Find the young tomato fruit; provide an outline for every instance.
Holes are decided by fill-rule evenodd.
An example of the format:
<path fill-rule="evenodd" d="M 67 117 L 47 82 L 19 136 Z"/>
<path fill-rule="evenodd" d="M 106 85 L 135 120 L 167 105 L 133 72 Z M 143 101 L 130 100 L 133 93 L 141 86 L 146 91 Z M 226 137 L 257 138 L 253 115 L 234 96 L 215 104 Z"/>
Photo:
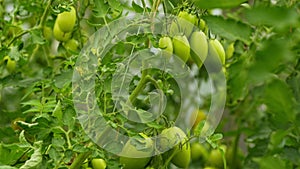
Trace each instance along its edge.
<path fill-rule="evenodd" d="M 201 160 L 206 161 L 208 157 L 208 151 L 202 144 L 198 143 L 192 143 L 191 146 L 191 159 L 194 161 Z"/>
<path fill-rule="evenodd" d="M 219 168 L 223 168 L 224 165 L 222 155 L 219 149 L 214 149 L 212 150 L 211 150 L 210 154 L 209 154 L 207 162 L 210 165 L 208 166 L 213 166 Z M 219 148 L 223 149 L 223 150 L 225 153 L 226 155 L 226 147 L 225 145 L 221 145 L 221 147 Z"/>
<path fill-rule="evenodd" d="M 159 41 L 159 48 L 163 49 L 163 55 L 167 57 L 168 58 L 170 58 L 172 56 L 173 52 L 173 46 L 172 41 L 170 37 L 161 37 Z"/>
<path fill-rule="evenodd" d="M 225 53 L 223 47 L 217 39 L 210 39 L 208 45 L 208 56 L 205 61 L 205 63 L 204 63 L 208 72 L 210 72 L 214 73 L 219 72 L 222 70 L 222 66 L 225 62 Z"/>
<path fill-rule="evenodd" d="M 173 38 L 173 42 L 174 54 L 181 58 L 185 64 L 189 58 L 190 56 L 190 45 L 188 40 L 186 36 L 182 35 L 184 36 L 174 36 Z"/>
<path fill-rule="evenodd" d="M 56 40 L 64 42 L 70 39 L 71 35 L 70 31 L 69 33 L 66 33 L 60 30 L 60 28 L 58 26 L 57 22 L 55 22 L 53 30 L 53 33 L 54 37 Z"/>
<path fill-rule="evenodd" d="M 175 153 L 175 154 L 172 159 L 171 162 L 177 166 L 183 168 L 185 168 L 189 165 L 190 161 L 190 143 L 188 142 L 186 142 L 186 137 L 187 138 L 185 134 L 180 128 L 176 127 L 172 127 L 163 130 L 160 136 L 160 144 L 162 151 L 168 150 L 168 149 L 172 148 L 173 153 Z M 182 146 L 180 146 L 180 144 L 185 144 Z"/>
<path fill-rule="evenodd" d="M 234 42 L 233 42 L 231 43 L 230 43 L 226 49 L 226 58 L 229 59 L 233 56 L 235 48 L 234 47 Z"/>
<path fill-rule="evenodd" d="M 3 59 L 4 62 L 6 62 L 6 68 L 9 73 L 11 73 L 15 70 L 16 64 L 17 63 L 13 60 L 10 60 L 12 59 L 8 56 L 5 56 Z"/>
<path fill-rule="evenodd" d="M 72 6 L 70 11 L 66 11 L 59 14 L 58 15 L 56 19 L 56 21 L 59 27 L 62 32 L 71 32 L 73 29 L 75 25 L 76 21 L 76 11 L 74 7 Z"/>
<path fill-rule="evenodd" d="M 93 169 L 105 169 L 106 167 L 106 163 L 103 159 L 99 158 L 96 158 L 91 161 L 91 162 Z"/>
<path fill-rule="evenodd" d="M 224 65 L 225 63 L 225 51 L 222 45 L 219 40 L 215 39 L 213 41 L 212 39 L 212 44 L 216 51 L 217 51 L 219 58 L 220 59 L 222 64 Z"/>
<path fill-rule="evenodd" d="M 50 40 L 51 40 L 52 36 L 52 29 L 50 27 L 46 26 L 44 26 L 43 29 L 43 34 L 45 38 L 45 39 Z"/>
<path fill-rule="evenodd" d="M 78 41 L 75 40 L 75 39 L 71 39 L 69 40 L 64 43 L 64 47 L 68 50 L 73 51 L 71 52 L 76 52 L 78 48 L 78 45 L 79 47 Z"/>
<path fill-rule="evenodd" d="M 120 158 L 120 163 L 124 165 L 123 169 L 143 169 L 147 164 L 150 160 L 150 156 L 152 155 L 153 151 L 153 143 L 151 139 L 150 138 L 142 139 L 138 139 L 132 138 L 128 140 L 122 150 L 122 154 L 129 156 L 134 156 L 137 158 L 121 157 Z M 136 144 L 141 144 L 137 146 Z M 139 147 L 140 149 L 136 148 Z"/>
<path fill-rule="evenodd" d="M 190 36 L 197 21 L 197 19 L 196 15 L 191 14 L 185 11 L 180 11 L 178 15 L 179 19 L 178 17 L 178 22 L 181 33 L 182 31 L 186 37 L 189 37 Z"/>
<path fill-rule="evenodd" d="M 195 31 L 197 32 L 193 32 L 190 38 L 191 56 L 192 59 L 196 64 L 200 69 L 202 65 L 206 58 L 208 54 L 208 44 L 206 35 L 201 31 Z"/>

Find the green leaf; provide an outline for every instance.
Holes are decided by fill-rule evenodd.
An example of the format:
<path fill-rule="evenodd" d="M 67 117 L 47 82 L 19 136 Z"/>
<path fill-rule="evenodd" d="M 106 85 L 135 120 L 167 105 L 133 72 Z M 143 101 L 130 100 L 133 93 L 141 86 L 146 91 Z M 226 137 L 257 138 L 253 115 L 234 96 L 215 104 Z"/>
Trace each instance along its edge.
<path fill-rule="evenodd" d="M 61 103 L 60 100 L 59 100 L 54 109 L 52 113 L 52 115 L 58 119 L 60 121 L 62 121 L 62 117 L 63 115 L 61 107 Z"/>
<path fill-rule="evenodd" d="M 194 4 L 198 7 L 204 9 L 222 8 L 230 8 L 239 6 L 240 4 L 247 1 L 248 0 L 193 0 Z"/>
<path fill-rule="evenodd" d="M 31 147 L 31 144 L 27 142 L 27 141 L 24 134 L 25 131 L 23 129 L 19 136 L 20 145 L 19 143 L 20 147 L 24 148 L 28 148 Z"/>
<path fill-rule="evenodd" d="M 109 5 L 111 6 L 109 7 L 113 7 L 111 8 L 118 10 L 122 10 L 122 7 L 120 1 L 116 0 L 107 0 Z"/>
<path fill-rule="evenodd" d="M 11 165 L 15 164 L 15 163 L 23 154 L 26 150 L 26 149 L 22 147 L 17 144 L 2 144 L 1 142 L 0 147 L 0 163 L 3 164 L 7 165 Z"/>
<path fill-rule="evenodd" d="M 12 167 L 7 165 L 0 165 L 0 168 L 3 169 L 18 169 L 16 167 Z"/>
<path fill-rule="evenodd" d="M 255 158 L 254 161 L 258 163 L 261 169 L 286 169 L 286 165 L 284 161 L 281 159 L 277 157 L 271 156 L 266 156 L 262 158 Z"/>
<path fill-rule="evenodd" d="M 296 114 L 294 108 L 295 102 L 292 91 L 291 90 L 287 84 L 283 81 L 279 79 L 274 79 L 273 81 L 266 86 L 265 91 L 264 100 L 267 106 L 267 112 L 269 112 L 271 116 L 270 119 L 274 127 L 278 128 L 285 129 L 291 125 L 290 123 L 294 121 L 296 116 Z"/>
<path fill-rule="evenodd" d="M 94 7 L 92 11 L 93 11 L 93 15 L 97 17 L 105 17 L 105 16 L 107 13 L 109 9 L 109 5 L 106 3 L 104 2 L 106 1 L 99 0 L 101 1 L 97 0 L 94 0 Z"/>
<path fill-rule="evenodd" d="M 254 57 L 255 59 L 249 69 L 249 72 L 248 81 L 253 84 L 261 83 L 266 80 L 272 77 L 274 75 L 273 74 L 280 65 L 283 65 L 294 59 L 295 55 L 291 52 L 289 44 L 287 39 L 281 38 L 283 39 L 270 39 L 263 42 L 257 51 Z"/>
<path fill-rule="evenodd" d="M 11 48 L 8 55 L 13 59 L 16 61 L 18 61 L 20 57 L 21 58 L 22 57 L 21 52 L 20 54 L 19 50 L 17 46 L 15 46 L 11 47 Z"/>
<path fill-rule="evenodd" d="M 247 44 L 249 44 L 251 40 L 250 38 L 253 30 L 247 25 L 241 22 L 231 19 L 224 19 L 223 17 L 215 16 L 204 16 L 203 18 L 206 22 L 209 28 L 211 29 L 212 33 L 222 37 L 229 40 L 229 41 L 233 41 L 240 40 Z"/>
<path fill-rule="evenodd" d="M 140 13 L 142 13 L 144 10 L 142 7 L 135 3 L 135 1 L 132 1 L 132 6 L 135 11 L 135 12 Z"/>
<path fill-rule="evenodd" d="M 280 28 L 288 27 L 292 26 L 296 26 L 298 22 L 299 15 L 295 9 L 293 8 L 275 7 L 271 7 L 259 6 L 245 11 L 245 17 L 249 23 L 256 25 L 261 25 L 274 26 Z"/>
<path fill-rule="evenodd" d="M 39 142 L 34 143 L 34 152 L 31 156 L 30 159 L 25 162 L 26 163 L 19 168 L 21 169 L 29 169 L 38 168 L 39 165 L 42 161 L 42 155 L 41 151 L 42 145 L 42 141 L 37 141 Z"/>
<path fill-rule="evenodd" d="M 30 32 L 31 36 L 32 43 L 35 44 L 45 44 L 46 41 L 45 40 L 43 37 L 43 35 L 41 29 L 37 30 L 36 28 L 35 30 L 33 30 Z"/>
<path fill-rule="evenodd" d="M 62 88 L 67 85 L 71 83 L 72 78 L 73 74 L 73 71 L 72 70 L 68 70 L 64 72 L 63 72 L 59 75 L 55 77 L 54 82 L 56 87 L 61 88 Z"/>

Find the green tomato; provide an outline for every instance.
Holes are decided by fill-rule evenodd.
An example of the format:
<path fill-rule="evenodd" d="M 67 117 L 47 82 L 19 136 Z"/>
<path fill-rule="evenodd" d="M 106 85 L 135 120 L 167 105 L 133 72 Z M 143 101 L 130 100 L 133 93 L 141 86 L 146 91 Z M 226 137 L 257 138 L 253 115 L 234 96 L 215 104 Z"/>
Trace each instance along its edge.
<path fill-rule="evenodd" d="M 95 158 L 94 160 L 93 158 L 91 162 L 93 169 L 105 169 L 106 168 L 106 164 L 105 160 L 104 160 L 100 158 Z"/>
<path fill-rule="evenodd" d="M 232 57 L 234 53 L 235 49 L 234 46 L 234 42 L 230 43 L 226 49 L 226 58 L 228 59 Z"/>
<path fill-rule="evenodd" d="M 191 56 L 192 60 L 196 63 L 199 68 L 201 68 L 202 65 L 206 58 L 208 54 L 208 44 L 206 35 L 201 31 L 195 31 L 197 32 L 193 32 L 190 38 Z"/>
<path fill-rule="evenodd" d="M 58 26 L 57 22 L 55 22 L 53 30 L 53 33 L 54 37 L 56 40 L 64 42 L 70 39 L 71 35 L 71 32 L 67 33 L 64 32 L 60 30 L 60 28 Z"/>
<path fill-rule="evenodd" d="M 172 37 L 175 36 L 180 35 L 179 26 L 177 25 L 179 25 L 177 21 L 177 20 L 174 19 L 171 23 L 169 30 L 170 37 L 171 35 Z"/>
<path fill-rule="evenodd" d="M 191 144 L 191 159 L 194 161 L 201 160 L 206 161 L 208 157 L 208 151 L 202 144 L 198 143 L 195 143 Z"/>
<path fill-rule="evenodd" d="M 176 127 L 172 127 L 163 130 L 160 136 L 160 143 L 159 141 L 162 150 L 164 151 L 169 149 L 172 148 L 174 155 L 172 159 L 171 158 L 171 162 L 177 166 L 182 168 L 186 168 L 189 165 L 191 156 L 190 151 L 190 143 L 185 141 L 187 141 L 187 138 L 185 134 L 180 128 Z M 181 143 L 185 145 L 181 146 L 180 145 Z"/>
<path fill-rule="evenodd" d="M 217 167 L 219 168 L 223 168 L 224 165 L 221 151 L 218 149 L 215 149 L 211 150 L 211 151 L 208 157 L 207 163 L 211 166 Z M 226 155 L 226 147 L 227 146 L 223 145 L 219 148 L 223 149 L 223 150 L 225 153 Z"/>
<path fill-rule="evenodd" d="M 163 55 L 167 57 L 168 58 L 170 58 L 172 56 L 173 52 L 173 46 L 172 41 L 170 37 L 161 37 L 159 41 L 159 48 L 163 49 Z"/>
<path fill-rule="evenodd" d="M 56 19 L 56 21 L 59 27 L 62 32 L 71 32 L 73 29 L 75 25 L 76 21 L 76 11 L 74 7 L 72 6 L 70 11 L 66 11 L 59 14 L 58 15 Z"/>
<path fill-rule="evenodd" d="M 219 60 L 220 58 L 222 64 L 225 64 L 225 51 L 222 45 L 219 40 L 215 39 L 213 41 L 212 39 L 212 44 L 217 52 L 219 57 Z"/>
<path fill-rule="evenodd" d="M 15 70 L 16 66 L 16 62 L 14 60 L 10 60 L 12 59 L 8 56 L 5 56 L 3 59 L 4 62 L 6 62 L 6 68 L 9 73 L 11 73 Z"/>
<path fill-rule="evenodd" d="M 243 158 L 243 154 L 242 150 L 238 147 L 237 146 L 237 151 L 236 158 L 233 165 L 234 151 L 233 147 L 229 147 L 226 151 L 225 158 L 226 156 L 226 160 L 228 164 L 228 165 L 232 167 L 234 165 L 236 166 L 234 167 L 241 168 L 241 162 Z"/>
<path fill-rule="evenodd" d="M 184 64 L 189 59 L 190 55 L 190 45 L 188 40 L 186 36 L 182 35 L 184 36 L 174 36 L 173 39 L 173 44 L 174 54 L 176 55 L 183 60 Z"/>
<path fill-rule="evenodd" d="M 45 39 L 50 40 L 52 39 L 52 29 L 50 27 L 46 26 L 44 26 L 43 29 L 43 34 L 45 38 Z"/>
<path fill-rule="evenodd" d="M 208 45 L 208 56 L 205 61 L 205 65 L 208 72 L 219 72 L 222 70 L 222 66 L 225 62 L 225 53 L 223 47 L 217 39 L 210 39 Z"/>
<path fill-rule="evenodd" d="M 178 15 L 179 19 L 178 17 L 178 22 L 181 33 L 182 31 L 186 37 L 189 37 L 192 32 L 194 28 L 194 26 L 197 22 L 197 16 L 189 13 L 185 11 L 180 11 Z"/>
<path fill-rule="evenodd" d="M 75 52 L 77 51 L 79 45 L 77 40 L 73 39 L 71 39 L 69 40 L 64 43 L 64 47 L 68 50 Z"/>
<path fill-rule="evenodd" d="M 203 169 L 216 169 L 216 168 L 208 166 Z"/>
<path fill-rule="evenodd" d="M 149 157 L 152 155 L 153 151 L 153 141 L 149 138 L 144 139 L 140 139 L 130 138 L 125 145 L 122 150 L 121 154 L 124 154 L 130 156 L 136 156 L 137 158 L 121 157 L 120 158 L 120 163 L 123 164 L 124 167 L 122 168 L 127 169 L 143 169 L 149 162 L 151 158 Z M 144 158 L 139 158 L 137 157 L 142 157 Z M 137 148 L 139 147 L 140 149 Z"/>

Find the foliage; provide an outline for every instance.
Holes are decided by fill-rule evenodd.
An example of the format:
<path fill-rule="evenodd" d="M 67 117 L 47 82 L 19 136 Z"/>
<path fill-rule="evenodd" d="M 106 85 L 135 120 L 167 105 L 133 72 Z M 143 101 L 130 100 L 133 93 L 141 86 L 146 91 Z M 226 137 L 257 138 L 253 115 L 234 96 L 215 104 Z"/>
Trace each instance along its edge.
<path fill-rule="evenodd" d="M 41 1 L 35 0 L 0 0 L 0 168 L 12 169 L 17 168 L 79 168 L 85 165 L 91 166 L 92 159 L 99 158 L 104 159 L 108 168 L 121 168 L 119 156 L 108 152 L 96 144 L 87 134 L 79 122 L 74 105 L 72 79 L 78 56 L 92 34 L 124 16 L 128 16 L 133 13 L 154 14 L 177 14 L 184 10 L 205 21 L 207 31 L 203 30 L 208 38 L 220 40 L 225 50 L 234 43 L 234 54 L 227 58 L 222 70 L 226 72 L 227 88 L 226 104 L 223 118 L 215 133 L 204 140 L 214 149 L 221 150 L 221 143 L 233 148 L 232 157 L 229 162 L 223 151 L 223 159 L 232 169 L 240 167 L 237 161 L 242 162 L 242 167 L 247 169 L 258 168 L 292 169 L 300 167 L 300 89 L 300 2 L 293 0 L 251 0 L 247 1 L 243 0 L 190 0 L 186 1 L 174 0 L 125 1 L 109 0 L 70 0 L 66 1 L 54 0 Z M 128 136 L 146 138 L 141 133 L 149 136 L 155 136 L 165 129 L 173 126 L 180 107 L 180 89 L 170 74 L 157 70 L 147 70 L 135 76 L 130 83 L 129 89 L 131 93 L 130 98 L 136 108 L 129 108 L 131 113 L 144 120 L 150 117 L 146 110 L 162 95 L 153 89 L 160 89 L 168 101 L 165 106 L 165 114 L 156 121 L 143 124 L 132 123 L 125 118 L 121 112 L 115 111 L 111 85 L 112 75 L 118 67 L 131 53 L 152 47 L 159 48 L 159 39 L 167 35 L 151 33 L 145 34 L 133 34 L 129 35 L 126 40 L 115 44 L 102 60 L 87 59 L 86 63 L 98 63 L 95 90 L 98 106 L 102 111 L 103 116 L 113 128 Z M 76 10 L 76 23 L 70 34 L 70 41 L 60 42 L 55 39 L 52 31 L 58 14 L 69 11 L 72 5 Z M 195 78 L 202 84 L 207 83 L 208 76 L 205 67 L 188 60 L 187 65 L 195 74 Z M 174 167 L 170 158 L 166 158 L 166 154 L 151 157 L 148 167 Z M 204 125 L 204 121 L 188 133 L 188 138 L 192 143 Z M 209 112 L 211 97 L 206 96 L 200 108 Z M 192 161 L 189 168 L 205 167 L 205 161 L 198 162 Z M 100 140 L 111 139 L 105 135 L 99 135 Z M 101 125 L 96 117 L 93 124 Z M 175 147 L 184 147 L 184 142 Z M 114 149 L 118 150 L 118 145 L 112 145 Z M 104 33 L 102 38 L 106 39 Z"/>

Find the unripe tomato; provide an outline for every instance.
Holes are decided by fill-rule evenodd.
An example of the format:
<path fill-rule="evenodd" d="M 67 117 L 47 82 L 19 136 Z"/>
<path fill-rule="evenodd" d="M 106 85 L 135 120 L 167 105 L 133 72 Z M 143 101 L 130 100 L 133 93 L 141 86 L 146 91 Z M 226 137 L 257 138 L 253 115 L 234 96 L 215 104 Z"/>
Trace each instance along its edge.
<path fill-rule="evenodd" d="M 192 143 L 191 146 L 191 159 L 194 161 L 200 160 L 200 159 L 204 161 L 206 161 L 208 157 L 208 151 L 202 144 L 198 143 Z"/>
<path fill-rule="evenodd" d="M 185 63 L 189 58 L 190 56 L 190 45 L 186 36 L 182 35 L 184 36 L 174 36 L 173 39 L 173 44 L 174 54 L 181 58 Z"/>
<path fill-rule="evenodd" d="M 160 146 L 164 148 L 161 149 L 166 150 L 173 147 L 173 150 L 175 154 L 172 159 L 171 162 L 177 166 L 182 168 L 186 168 L 189 165 L 190 161 L 190 143 L 188 142 L 186 142 L 186 137 L 187 138 L 185 134 L 180 128 L 176 127 L 172 127 L 163 130 L 160 136 Z M 180 143 L 184 144 L 181 148 Z"/>
<path fill-rule="evenodd" d="M 204 111 L 200 109 L 194 112 L 196 115 L 196 120 L 194 121 L 194 119 L 191 119 L 191 122 L 194 122 L 192 128 L 193 128 L 193 129 L 197 127 L 198 124 L 202 121 L 206 119 L 206 115 Z M 195 116 L 191 116 L 191 118 L 194 118 Z"/>
<path fill-rule="evenodd" d="M 179 25 L 178 21 L 174 19 L 171 23 L 169 30 L 169 33 L 171 37 L 175 36 L 180 35 L 179 26 Z"/>
<path fill-rule="evenodd" d="M 79 46 L 78 41 L 75 40 L 75 39 L 71 39 L 69 40 L 64 43 L 64 47 L 68 50 L 75 52 L 77 51 L 78 47 Z"/>
<path fill-rule="evenodd" d="M 241 161 L 243 157 L 243 155 L 242 150 L 238 147 L 237 146 L 237 151 L 236 158 L 234 162 L 235 162 L 235 164 L 231 163 L 233 162 L 234 151 L 233 147 L 229 147 L 226 151 L 225 158 L 226 156 L 226 160 L 229 166 L 231 166 L 235 165 L 236 166 L 234 167 L 241 168 Z"/>
<path fill-rule="evenodd" d="M 189 37 L 192 32 L 197 21 L 197 16 L 189 13 L 185 11 L 180 11 L 178 15 L 179 19 L 178 17 L 179 29 L 180 27 L 180 32 L 183 32 L 186 37 Z"/>
<path fill-rule="evenodd" d="M 206 169 L 215 169 L 217 168 L 206 166 L 208 167 L 203 168 Z"/>
<path fill-rule="evenodd" d="M 233 42 L 231 43 L 230 43 L 226 49 L 226 58 L 228 59 L 232 57 L 235 49 L 234 46 L 234 42 Z"/>
<path fill-rule="evenodd" d="M 202 19 L 200 19 L 199 25 L 200 31 L 201 29 L 204 33 L 206 29 L 207 29 L 206 24 L 206 22 Z"/>
<path fill-rule="evenodd" d="M 192 60 L 196 63 L 199 68 L 201 68 L 202 65 L 206 58 L 208 54 L 208 44 L 206 35 L 201 31 L 195 31 L 197 32 L 193 32 L 190 38 L 191 56 Z"/>
<path fill-rule="evenodd" d="M 219 41 L 215 39 L 214 40 L 210 39 L 208 45 L 208 55 L 205 61 L 205 65 L 208 72 L 220 72 L 222 69 L 222 63 L 225 62 L 225 53 L 222 53 L 222 49 L 218 49 L 216 48 L 220 48 L 219 43 Z M 221 47 L 223 48 L 222 45 Z"/>
<path fill-rule="evenodd" d="M 106 167 L 106 163 L 103 159 L 99 158 L 96 158 L 91 161 L 91 162 L 93 169 L 105 169 Z"/>
<path fill-rule="evenodd" d="M 60 30 L 60 28 L 58 26 L 57 22 L 55 22 L 53 30 L 53 34 L 56 40 L 61 41 L 63 42 L 68 40 L 68 38 L 69 40 L 71 36 L 71 32 L 67 33 L 64 32 Z"/>
<path fill-rule="evenodd" d="M 50 40 L 51 40 L 52 36 L 52 29 L 50 27 L 46 26 L 44 26 L 43 29 L 43 34 L 45 38 L 45 39 Z"/>
<path fill-rule="evenodd" d="M 159 41 L 159 48 L 163 49 L 163 55 L 169 58 L 172 56 L 173 52 L 173 46 L 172 41 L 170 37 L 161 37 Z"/>
<path fill-rule="evenodd" d="M 122 157 L 120 157 L 120 163 L 124 165 L 124 169 L 141 169 L 145 167 L 150 160 L 150 157 L 152 155 L 153 151 L 153 142 L 150 138 L 144 139 L 139 139 L 139 140 L 132 138 L 130 138 L 125 145 L 122 150 L 122 154 L 126 154 L 129 155 L 136 156 L 136 158 Z M 137 146 L 133 144 L 133 141 L 138 142 L 139 142 L 144 146 L 143 149 L 137 149 Z M 144 158 L 139 158 L 139 157 L 143 157 Z M 149 156 L 149 157 L 145 157 L 145 156 Z"/>
<path fill-rule="evenodd" d="M 71 5 L 71 10 L 69 11 L 65 11 L 59 14 L 58 15 L 56 19 L 56 21 L 59 27 L 62 32 L 70 32 L 72 31 L 74 26 L 75 26 L 76 18 L 76 11 L 74 7 L 72 6 Z"/>
<path fill-rule="evenodd" d="M 11 73 L 15 70 L 16 66 L 16 62 L 14 60 L 10 60 L 12 59 L 8 56 L 5 56 L 3 59 L 4 62 L 6 62 L 6 69 L 7 69 L 9 73 Z"/>
<path fill-rule="evenodd" d="M 211 150 L 211 151 L 208 157 L 207 163 L 211 166 L 218 167 L 218 168 L 222 168 L 224 165 L 222 155 L 219 149 L 215 149 Z M 226 146 L 224 145 L 222 145 L 221 148 L 226 154 Z"/>
<path fill-rule="evenodd" d="M 225 51 L 222 45 L 219 40 L 215 39 L 213 41 L 212 39 L 212 44 L 217 52 L 219 56 L 219 60 L 220 59 L 222 64 L 225 64 Z"/>

